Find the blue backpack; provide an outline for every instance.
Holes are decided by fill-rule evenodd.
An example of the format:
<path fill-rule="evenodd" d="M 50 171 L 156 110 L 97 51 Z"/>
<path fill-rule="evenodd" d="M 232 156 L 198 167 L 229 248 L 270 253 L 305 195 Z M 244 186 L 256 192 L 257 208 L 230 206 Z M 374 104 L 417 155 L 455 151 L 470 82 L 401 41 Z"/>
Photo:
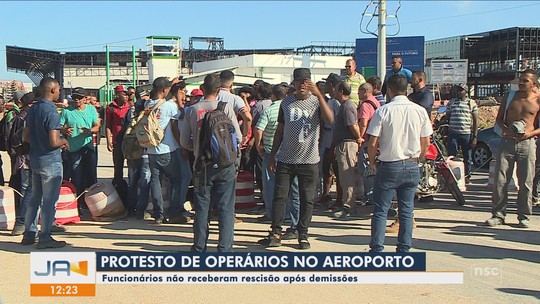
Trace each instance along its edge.
<path fill-rule="evenodd" d="M 232 120 L 224 113 L 225 102 L 219 102 L 216 110 L 205 114 L 202 120 L 202 124 L 199 137 L 199 150 L 198 165 L 206 166 L 216 164 L 221 168 L 226 167 L 237 162 L 238 156 L 238 144 L 236 130 Z"/>

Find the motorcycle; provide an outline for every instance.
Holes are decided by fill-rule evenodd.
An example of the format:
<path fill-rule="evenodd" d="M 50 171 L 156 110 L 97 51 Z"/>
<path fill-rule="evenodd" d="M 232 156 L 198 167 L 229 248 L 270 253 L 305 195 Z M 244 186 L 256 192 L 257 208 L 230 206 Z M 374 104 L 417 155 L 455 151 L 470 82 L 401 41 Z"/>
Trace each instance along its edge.
<path fill-rule="evenodd" d="M 445 159 L 442 151 L 441 144 L 435 136 L 432 136 L 432 140 L 427 152 L 425 161 L 419 165 L 421 172 L 421 177 L 416 194 L 419 201 L 427 197 L 432 197 L 432 195 L 441 191 L 446 187 L 457 203 L 461 206 L 465 205 L 465 200 L 463 194 L 458 186 L 458 181 L 456 177 Z"/>
<path fill-rule="evenodd" d="M 419 164 L 419 168 L 421 176 L 416 193 L 416 199 L 419 201 L 424 201 L 427 199 L 431 199 L 433 195 L 440 192 L 445 188 L 448 190 L 458 205 L 463 206 L 465 202 L 464 196 L 458 186 L 458 180 L 450 168 L 448 163 L 445 159 L 442 150 L 442 143 L 437 139 L 438 131 L 431 136 L 431 142 L 426 155 L 426 160 Z M 364 165 L 367 169 L 364 174 L 364 181 L 369 180 L 373 181 L 375 171 L 368 169 L 367 152 L 364 159 Z M 368 205 L 372 203 L 373 187 L 365 187 L 366 193 L 363 199 L 364 204 Z M 389 217 L 397 216 L 397 201 L 393 201 L 391 207 L 388 212 Z"/>

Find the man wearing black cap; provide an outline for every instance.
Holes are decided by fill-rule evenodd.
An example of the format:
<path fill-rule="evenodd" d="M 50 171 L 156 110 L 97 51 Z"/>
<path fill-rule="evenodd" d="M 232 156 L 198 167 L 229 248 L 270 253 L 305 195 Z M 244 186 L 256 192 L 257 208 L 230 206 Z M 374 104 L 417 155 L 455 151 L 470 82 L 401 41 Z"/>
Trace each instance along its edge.
<path fill-rule="evenodd" d="M 62 127 L 61 132 L 68 140 L 70 147 L 69 151 L 65 151 L 65 174 L 64 179 L 71 180 L 77 190 L 77 195 L 80 195 L 84 190 L 97 182 L 97 161 L 92 135 L 99 133 L 100 125 L 98 115 L 94 106 L 87 106 L 87 98 L 89 95 L 85 89 L 79 87 L 72 90 L 71 97 L 73 101 L 68 107 L 62 110 L 60 121 Z M 84 199 L 79 199 L 79 204 L 84 204 Z"/>
<path fill-rule="evenodd" d="M 155 147 L 150 147 L 146 149 L 148 156 L 150 172 L 151 173 L 150 184 L 151 193 L 155 200 L 154 211 L 155 224 L 159 225 L 165 222 L 176 223 L 185 223 L 189 221 L 183 205 L 184 201 L 181 201 L 180 196 L 182 181 L 180 166 L 181 166 L 181 153 L 179 145 L 174 136 L 178 131 L 178 120 L 180 116 L 180 112 L 176 103 L 172 99 L 165 100 L 173 84 L 179 81 L 176 77 L 173 81 L 169 81 L 167 77 L 158 77 L 153 82 L 153 86 L 151 100 L 147 101 L 146 105 L 146 109 L 152 109 L 156 112 L 157 119 L 161 128 L 164 132 L 163 140 Z M 169 210 L 168 218 L 165 217 L 164 212 L 161 182 L 161 175 L 167 176 L 171 186 L 171 204 Z"/>
<path fill-rule="evenodd" d="M 334 118 L 332 113 L 323 95 L 311 80 L 311 71 L 306 68 L 296 68 L 293 73 L 293 81 L 296 91 L 295 95 L 286 98 L 282 101 L 278 116 L 278 124 L 272 149 L 270 156 L 269 165 L 270 170 L 275 171 L 275 186 L 274 190 L 271 231 L 264 245 L 271 247 L 281 246 L 282 225 L 285 214 L 285 203 L 288 197 L 291 181 L 294 177 L 298 177 L 300 194 L 300 219 L 297 226 L 299 246 L 300 249 L 310 249 L 308 238 L 308 228 L 311 222 L 313 209 L 313 202 L 315 198 L 318 179 L 318 164 L 320 160 L 318 145 L 320 135 L 321 119 L 328 123 L 332 123 Z"/>
<path fill-rule="evenodd" d="M 334 150 L 332 147 L 334 128 L 334 123 L 323 123 L 323 128 L 321 131 L 321 152 L 322 159 L 320 171 L 321 172 L 323 181 L 321 195 L 319 202 L 324 209 L 330 207 L 331 198 L 329 193 L 335 177 L 337 186 L 337 198 L 335 203 L 331 208 L 341 208 L 342 204 L 342 194 L 341 187 L 337 181 L 338 177 L 337 166 Z M 330 97 L 328 104 L 334 116 L 334 121 L 339 112 L 340 104 L 334 96 L 335 87 L 343 78 L 334 73 L 330 73 L 326 80 L 326 91 L 329 93 Z"/>

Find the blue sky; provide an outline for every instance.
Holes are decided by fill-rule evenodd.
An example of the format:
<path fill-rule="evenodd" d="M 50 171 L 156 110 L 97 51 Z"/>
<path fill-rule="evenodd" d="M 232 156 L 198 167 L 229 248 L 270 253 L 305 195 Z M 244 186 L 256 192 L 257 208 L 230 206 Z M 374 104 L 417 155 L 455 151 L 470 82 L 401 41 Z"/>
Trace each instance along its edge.
<path fill-rule="evenodd" d="M 146 49 L 146 35 L 174 35 L 183 37 L 182 46 L 187 49 L 189 36 L 224 37 L 226 49 L 290 48 L 306 46 L 319 41 L 354 42 L 356 38 L 374 37 L 360 31 L 362 14 L 370 2 L 366 1 L 168 1 L 161 2 L 127 1 L 108 2 L 104 1 L 63 1 L 59 2 L 39 1 L 35 2 L 27 1 L 10 2 L 0 1 L 0 80 L 15 79 L 29 81 L 25 74 L 6 72 L 5 45 L 9 45 L 59 51 L 103 51 L 105 43 L 115 45 L 114 50 L 127 50 L 132 45 Z M 399 28 L 395 18 L 388 19 L 388 34 L 398 33 L 398 36 L 425 36 L 426 40 L 469 34 L 516 26 L 540 26 L 538 19 L 539 1 L 413 1 L 388 1 L 388 14 L 393 15 L 400 4 L 398 13 Z M 376 31 L 376 18 L 368 29 Z M 368 21 L 365 16 L 363 28 Z M 376 6 L 370 6 L 369 13 Z"/>

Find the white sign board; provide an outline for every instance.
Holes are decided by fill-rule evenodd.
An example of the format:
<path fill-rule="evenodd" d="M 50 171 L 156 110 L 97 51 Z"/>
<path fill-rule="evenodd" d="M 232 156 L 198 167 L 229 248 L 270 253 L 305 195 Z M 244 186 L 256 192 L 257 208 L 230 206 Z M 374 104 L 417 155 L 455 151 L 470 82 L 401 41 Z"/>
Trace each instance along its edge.
<path fill-rule="evenodd" d="M 432 60 L 431 64 L 430 83 L 441 83 L 452 84 L 467 83 L 468 67 L 468 59 L 444 59 L 442 60 Z"/>

